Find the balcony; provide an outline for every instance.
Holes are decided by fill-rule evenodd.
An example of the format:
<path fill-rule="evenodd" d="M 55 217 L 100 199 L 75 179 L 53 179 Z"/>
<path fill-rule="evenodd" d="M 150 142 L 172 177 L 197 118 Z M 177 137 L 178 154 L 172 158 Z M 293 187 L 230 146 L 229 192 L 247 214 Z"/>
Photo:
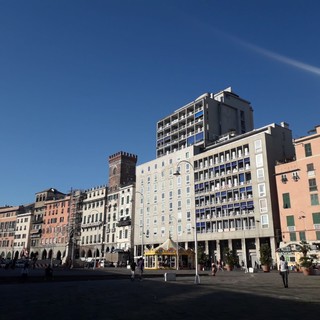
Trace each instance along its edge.
<path fill-rule="evenodd" d="M 126 217 L 128 218 L 121 218 L 119 222 L 118 220 L 117 226 L 119 227 L 122 227 L 131 225 L 131 221 L 130 217 Z"/>

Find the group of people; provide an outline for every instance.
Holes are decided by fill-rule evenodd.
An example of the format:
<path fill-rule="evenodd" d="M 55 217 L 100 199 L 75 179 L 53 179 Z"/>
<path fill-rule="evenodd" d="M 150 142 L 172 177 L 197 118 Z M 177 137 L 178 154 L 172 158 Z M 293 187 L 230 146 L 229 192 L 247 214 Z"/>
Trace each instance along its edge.
<path fill-rule="evenodd" d="M 137 264 L 133 259 L 130 265 L 131 273 L 131 281 L 134 281 L 135 277 L 136 268 L 138 271 L 138 273 L 140 281 L 141 281 L 143 277 L 144 265 L 144 261 L 142 257 L 140 257 L 137 262 Z"/>

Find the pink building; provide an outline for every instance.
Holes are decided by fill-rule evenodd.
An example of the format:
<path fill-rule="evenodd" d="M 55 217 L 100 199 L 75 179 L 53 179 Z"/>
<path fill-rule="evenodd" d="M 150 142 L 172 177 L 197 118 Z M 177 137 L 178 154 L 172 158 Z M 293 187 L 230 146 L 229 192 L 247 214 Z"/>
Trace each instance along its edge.
<path fill-rule="evenodd" d="M 314 130 L 310 131 L 310 135 L 293 140 L 296 155 L 295 159 L 288 159 L 287 162 L 276 165 L 275 171 L 279 205 L 281 228 L 281 234 L 282 240 L 280 248 L 283 248 L 289 255 L 288 260 L 292 262 L 297 262 L 295 252 L 299 251 L 299 242 L 306 241 L 311 245 L 313 253 L 317 254 L 320 260 L 320 216 L 319 189 L 316 183 L 320 181 L 320 126 L 317 126 Z"/>

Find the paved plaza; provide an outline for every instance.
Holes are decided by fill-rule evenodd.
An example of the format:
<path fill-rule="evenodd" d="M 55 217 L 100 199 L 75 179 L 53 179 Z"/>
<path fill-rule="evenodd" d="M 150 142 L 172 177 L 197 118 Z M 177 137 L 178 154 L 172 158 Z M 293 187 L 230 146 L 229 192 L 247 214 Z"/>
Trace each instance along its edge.
<path fill-rule="evenodd" d="M 201 284 L 194 284 L 194 275 L 192 271 L 178 271 L 175 281 L 164 281 L 164 271 L 146 271 L 143 280 L 130 281 L 130 270 L 110 268 L 94 270 L 55 270 L 53 281 L 45 281 L 43 270 L 30 270 L 29 279 L 22 284 L 19 274 L 20 270 L 0 270 L 1 307 L 0 319 L 6 320 L 17 319 L 106 319 L 114 320 L 121 319 L 152 319 L 156 320 L 177 319 L 268 319 L 272 318 L 281 319 L 318 319 L 320 312 L 320 276 L 305 276 L 300 273 L 289 273 L 289 288 L 283 288 L 279 274 L 275 271 L 268 273 L 245 273 L 241 271 L 225 272 L 219 271 L 215 277 L 211 276 L 209 272 L 200 272 Z"/>

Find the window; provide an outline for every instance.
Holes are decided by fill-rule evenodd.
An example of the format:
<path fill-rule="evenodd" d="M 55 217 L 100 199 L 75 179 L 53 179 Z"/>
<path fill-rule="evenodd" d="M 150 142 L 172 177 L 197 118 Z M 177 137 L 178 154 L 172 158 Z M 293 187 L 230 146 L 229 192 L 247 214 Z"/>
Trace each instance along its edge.
<path fill-rule="evenodd" d="M 254 142 L 255 152 L 256 153 L 261 152 L 262 150 L 262 145 L 261 140 L 257 140 Z"/>
<path fill-rule="evenodd" d="M 256 167 L 262 167 L 263 165 L 263 159 L 262 154 L 257 154 L 256 157 Z"/>
<path fill-rule="evenodd" d="M 260 182 L 264 181 L 264 170 L 262 167 L 261 169 L 257 169 L 257 181 Z"/>
<path fill-rule="evenodd" d="M 289 233 L 290 237 L 290 241 L 296 241 L 296 233 L 295 232 L 291 232 Z"/>
<path fill-rule="evenodd" d="M 317 191 L 316 179 L 312 178 L 313 179 L 309 179 L 309 190 L 310 192 L 315 191 Z"/>
<path fill-rule="evenodd" d="M 258 184 L 259 196 L 260 197 L 265 197 L 266 195 L 265 186 L 264 182 L 263 184 Z"/>
<path fill-rule="evenodd" d="M 312 156 L 312 152 L 311 145 L 312 144 L 308 143 L 304 145 L 305 149 L 305 156 L 307 157 Z"/>
<path fill-rule="evenodd" d="M 311 194 L 310 197 L 311 201 L 311 205 L 319 205 L 319 201 L 318 194 Z"/>
<path fill-rule="evenodd" d="M 316 212 L 318 213 L 312 213 L 313 220 L 313 224 L 315 225 L 319 225 L 319 229 L 320 227 L 320 212 Z"/>
<path fill-rule="evenodd" d="M 294 227 L 295 225 L 294 221 L 294 217 L 292 214 L 291 216 L 287 216 L 286 218 L 287 222 L 287 227 Z"/>
<path fill-rule="evenodd" d="M 267 228 L 269 227 L 268 216 L 269 215 L 263 214 L 265 215 L 261 215 L 260 218 L 261 224 L 261 228 Z"/>
<path fill-rule="evenodd" d="M 290 195 L 289 193 L 285 193 L 281 196 L 283 196 L 283 208 L 291 208 L 290 199 Z"/>
<path fill-rule="evenodd" d="M 260 209 L 260 213 L 264 213 L 267 212 L 267 201 L 264 197 L 263 199 L 260 199 L 259 202 Z"/>
<path fill-rule="evenodd" d="M 300 231 L 299 234 L 300 241 L 306 241 L 306 236 L 305 231 Z"/>
<path fill-rule="evenodd" d="M 307 165 L 307 170 L 308 176 L 311 176 L 315 174 L 314 169 L 314 164 L 312 163 L 308 164 Z"/>

